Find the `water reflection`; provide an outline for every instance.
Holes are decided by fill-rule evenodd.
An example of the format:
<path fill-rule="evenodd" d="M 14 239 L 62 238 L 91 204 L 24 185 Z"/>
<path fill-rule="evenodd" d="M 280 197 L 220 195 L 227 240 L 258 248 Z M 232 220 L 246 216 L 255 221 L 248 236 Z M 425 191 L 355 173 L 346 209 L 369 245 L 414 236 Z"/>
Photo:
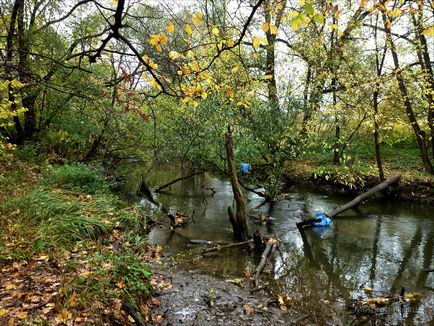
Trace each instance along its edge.
<path fill-rule="evenodd" d="M 357 212 L 350 211 L 334 221 L 331 227 L 324 229 L 319 228 L 308 230 L 302 235 L 294 224 L 304 215 L 311 215 L 317 210 L 329 211 L 346 202 L 349 198 L 320 195 L 298 190 L 292 192 L 289 199 L 276 203 L 272 207 L 264 206 L 257 210 L 253 209 L 263 200 L 252 194 L 247 194 L 248 214 L 258 216 L 261 212 L 275 217 L 273 221 L 264 225 L 249 224 L 251 232 L 257 229 L 263 234 L 276 234 L 284 242 L 272 261 L 272 267 L 267 274 L 274 290 L 285 293 L 294 298 L 294 308 L 303 313 L 309 313 L 318 324 L 329 320 L 333 315 L 339 323 L 352 321 L 353 317 L 348 314 L 344 301 L 364 295 L 363 287 L 372 287 L 377 295 L 399 293 L 403 287 L 408 291 L 421 293 L 422 301 L 403 312 L 393 310 L 393 314 L 388 314 L 382 322 L 396 324 L 403 320 L 412 324 L 425 325 L 434 321 L 434 273 L 423 273 L 422 269 L 434 266 L 434 232 L 433 207 L 403 203 L 389 203 L 373 200 L 362 206 Z M 164 205 L 187 214 L 195 214 L 196 222 L 174 232 L 167 228 L 154 229 L 149 236 L 150 241 L 166 246 L 169 252 L 185 251 L 190 239 L 231 241 L 232 233 L 227 215 L 227 207 L 233 204 L 231 187 L 228 181 L 205 174 L 173 185 L 167 192 L 159 195 L 159 199 Z M 253 271 L 260 258 L 251 253 L 230 250 L 211 257 L 196 258 L 190 263 L 204 272 L 220 276 L 243 276 L 245 271 Z M 160 184 L 175 177 L 175 172 L 161 171 L 148 178 L 151 185 Z M 217 190 L 214 195 L 203 186 Z M 330 305 L 324 304 L 324 300 L 330 300 Z"/>

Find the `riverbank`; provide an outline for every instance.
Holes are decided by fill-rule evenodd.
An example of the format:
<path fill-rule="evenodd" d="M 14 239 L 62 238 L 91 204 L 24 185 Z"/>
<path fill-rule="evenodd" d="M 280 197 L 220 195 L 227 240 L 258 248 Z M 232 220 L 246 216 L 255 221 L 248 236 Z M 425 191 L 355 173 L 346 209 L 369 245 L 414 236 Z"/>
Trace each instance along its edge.
<path fill-rule="evenodd" d="M 158 284 L 151 272 L 149 265 L 161 259 L 161 248 L 150 246 L 146 240 L 147 229 L 146 218 L 136 205 L 128 206 L 110 191 L 110 182 L 105 178 L 101 169 L 92 165 L 74 164 L 57 166 L 33 164 L 17 159 L 2 161 L 0 173 L 0 268 L 2 276 L 0 280 L 0 324 L 9 325 L 34 324 L 63 325 L 112 325 L 114 321 L 123 325 L 131 324 L 131 318 L 121 307 L 126 302 L 151 311 L 153 306 L 152 297 L 153 284 Z"/>
<path fill-rule="evenodd" d="M 330 165 L 320 165 L 312 161 L 292 161 L 286 166 L 285 181 L 288 188 L 294 186 L 301 187 L 308 190 L 325 194 L 342 194 L 355 196 L 377 185 L 380 181 L 376 170 L 372 168 L 353 167 Z M 396 175 L 401 175 L 401 179 L 398 185 L 393 187 L 390 191 L 379 193 L 375 196 L 396 200 L 396 199 L 425 204 L 429 204 L 434 205 L 434 178 L 421 171 L 410 170 L 409 168 L 403 168 L 397 169 L 386 165 L 385 172 L 385 178 L 389 178 Z"/>

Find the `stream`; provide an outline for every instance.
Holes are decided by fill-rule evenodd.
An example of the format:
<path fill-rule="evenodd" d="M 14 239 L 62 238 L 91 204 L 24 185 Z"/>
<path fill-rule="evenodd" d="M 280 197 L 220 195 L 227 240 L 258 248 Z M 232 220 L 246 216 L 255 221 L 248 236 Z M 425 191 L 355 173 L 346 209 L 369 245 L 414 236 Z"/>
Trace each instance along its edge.
<path fill-rule="evenodd" d="M 434 207 L 398 201 L 389 202 L 373 199 L 362 205 L 357 212 L 350 210 L 335 219 L 330 227 L 308 229 L 303 240 L 295 224 L 304 216 L 311 216 L 317 211 L 329 212 L 352 199 L 352 197 L 318 194 L 299 189 L 292 189 L 287 199 L 277 202 L 271 207 L 267 204 L 258 209 L 254 209 L 263 199 L 252 193 L 246 193 L 248 215 L 258 217 L 262 212 L 272 217 L 272 221 L 262 224 L 256 224 L 249 217 L 249 233 L 257 229 L 264 235 L 276 234 L 283 242 L 261 277 L 261 281 L 269 283 L 270 291 L 290 297 L 292 301 L 291 308 L 300 315 L 309 314 L 311 320 L 318 324 L 324 324 L 331 320 L 331 315 L 342 324 L 358 324 L 362 319 L 346 307 L 352 299 L 368 297 L 363 288 L 373 288 L 372 296 L 383 296 L 400 293 L 403 287 L 408 292 L 421 294 L 417 302 L 402 306 L 395 304 L 388 306 L 381 315 L 374 318 L 375 325 L 426 325 L 434 323 L 434 273 L 426 273 L 421 270 L 434 266 Z M 232 229 L 228 220 L 227 207 L 234 204 L 230 181 L 207 173 L 172 185 L 167 191 L 158 195 L 158 200 L 170 210 L 195 216 L 194 222 L 173 232 L 168 226 L 153 228 L 148 237 L 151 243 L 162 246 L 168 255 L 188 252 L 191 248 L 190 239 L 199 239 L 213 241 L 232 242 Z M 235 248 L 230 250 L 222 250 L 219 254 L 179 262 L 180 266 L 222 279 L 235 278 L 245 278 L 246 272 L 253 274 L 261 255 Z M 179 169 L 163 168 L 146 177 L 148 184 L 155 187 L 179 176 Z M 131 193 L 138 188 L 141 170 L 121 167 Z M 214 188 L 214 193 L 206 188 Z"/>

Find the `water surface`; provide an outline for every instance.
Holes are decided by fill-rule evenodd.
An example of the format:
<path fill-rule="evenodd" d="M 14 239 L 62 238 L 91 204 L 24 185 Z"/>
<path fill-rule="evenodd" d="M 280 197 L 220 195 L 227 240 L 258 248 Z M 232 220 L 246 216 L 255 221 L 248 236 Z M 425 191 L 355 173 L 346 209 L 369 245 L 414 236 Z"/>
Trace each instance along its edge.
<path fill-rule="evenodd" d="M 246 193 L 248 215 L 257 216 L 263 213 L 273 217 L 272 223 L 256 224 L 249 220 L 250 233 L 257 229 L 263 234 L 276 234 L 282 241 L 281 247 L 260 279 L 269 282 L 273 291 L 287 295 L 293 299 L 293 308 L 302 313 L 308 313 L 319 324 L 329 321 L 346 324 L 367 322 L 365 317 L 354 317 L 346 306 L 352 299 L 366 297 L 363 288 L 372 288 L 376 296 L 398 294 L 403 287 L 408 292 L 418 292 L 421 296 L 420 302 L 402 307 L 397 304 L 388 307 L 387 314 L 370 319 L 377 324 L 387 324 L 426 325 L 434 322 L 434 273 L 423 273 L 422 269 L 434 266 L 434 207 L 406 202 L 371 200 L 360 207 L 358 211 L 348 211 L 333 221 L 332 227 L 308 229 L 302 237 L 295 224 L 303 216 L 312 216 L 315 211 L 331 212 L 334 208 L 349 201 L 351 197 L 323 195 L 298 189 L 290 191 L 289 198 L 272 205 L 265 205 L 259 209 L 254 209 L 263 199 L 254 194 Z M 233 196 L 229 180 L 205 174 L 173 185 L 167 192 L 158 195 L 158 200 L 171 209 L 195 216 L 194 222 L 174 232 L 168 227 L 153 229 L 148 237 L 152 243 L 164 246 L 169 253 L 182 252 L 189 249 L 191 239 L 231 242 L 232 232 L 227 213 L 227 207 L 233 205 Z M 257 254 L 235 249 L 221 252 L 217 255 L 192 260 L 189 268 L 195 268 L 203 272 L 221 277 L 244 277 L 246 271 L 253 272 L 260 259 Z M 177 170 L 164 169 L 146 177 L 152 187 L 177 177 Z M 217 192 L 213 195 L 207 188 L 212 188 Z M 137 183 L 137 175 L 130 178 Z"/>

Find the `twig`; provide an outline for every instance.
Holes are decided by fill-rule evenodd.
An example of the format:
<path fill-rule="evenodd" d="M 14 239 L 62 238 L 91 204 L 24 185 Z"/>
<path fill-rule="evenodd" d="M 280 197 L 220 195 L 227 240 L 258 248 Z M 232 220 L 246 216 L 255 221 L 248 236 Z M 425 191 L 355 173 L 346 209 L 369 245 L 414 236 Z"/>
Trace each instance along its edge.
<path fill-rule="evenodd" d="M 245 241 L 236 243 L 232 243 L 227 245 L 214 247 L 215 248 L 209 248 L 204 250 L 199 254 L 203 254 L 215 251 L 219 251 L 223 249 L 235 247 L 244 245 L 252 242 L 252 240 L 249 240 Z"/>
<path fill-rule="evenodd" d="M 134 307 L 129 303 L 124 301 L 123 303 L 122 301 L 122 309 L 130 315 L 134 320 L 138 326 L 146 326 L 146 324 L 143 319 L 143 318 L 140 313 L 136 311 Z"/>
<path fill-rule="evenodd" d="M 262 285 L 264 286 L 260 286 L 255 288 L 251 290 L 250 291 L 251 295 L 252 294 L 259 291 L 263 290 L 267 288 L 267 285 Z"/>

